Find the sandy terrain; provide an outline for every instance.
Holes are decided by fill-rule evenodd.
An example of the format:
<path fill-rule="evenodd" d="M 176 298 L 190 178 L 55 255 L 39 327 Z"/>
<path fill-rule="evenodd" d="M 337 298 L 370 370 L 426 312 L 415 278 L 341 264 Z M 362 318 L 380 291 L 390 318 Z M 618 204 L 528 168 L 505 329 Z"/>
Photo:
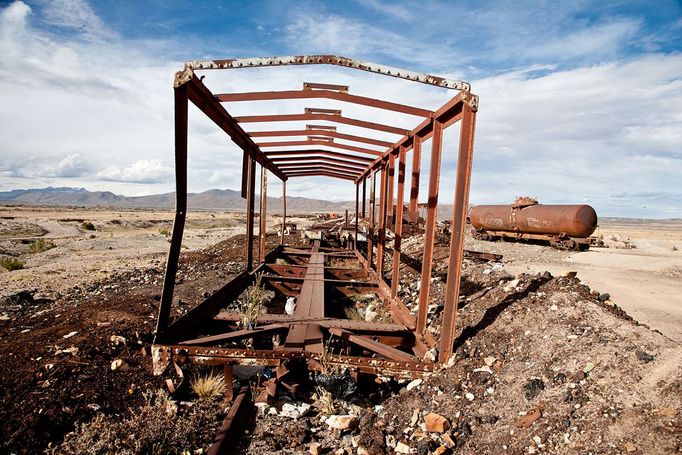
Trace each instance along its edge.
<path fill-rule="evenodd" d="M 682 220 L 666 221 L 607 219 L 601 221 L 596 235 L 601 235 L 609 248 L 592 248 L 586 252 L 564 252 L 537 245 L 496 242 L 485 242 L 468 239 L 468 247 L 475 250 L 503 253 L 507 270 L 513 273 L 549 271 L 556 275 L 569 270 L 578 271 L 578 277 L 592 288 L 611 295 L 612 301 L 623 308 L 636 319 L 660 331 L 677 342 L 682 342 Z M 624 248 L 623 240 L 631 242 L 636 248 Z"/>

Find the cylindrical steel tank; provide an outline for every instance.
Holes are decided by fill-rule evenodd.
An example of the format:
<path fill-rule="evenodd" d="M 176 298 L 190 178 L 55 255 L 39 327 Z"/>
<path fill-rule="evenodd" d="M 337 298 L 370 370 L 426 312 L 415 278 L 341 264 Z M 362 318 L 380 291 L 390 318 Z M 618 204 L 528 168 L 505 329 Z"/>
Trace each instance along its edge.
<path fill-rule="evenodd" d="M 590 236 L 596 229 L 598 220 L 595 210 L 589 205 L 551 205 L 536 204 L 526 206 L 516 207 L 512 205 L 481 205 L 472 207 L 469 211 L 469 221 L 474 228 L 495 231 L 504 231 L 536 234 L 557 235 L 564 234 L 570 237 L 585 238 Z"/>

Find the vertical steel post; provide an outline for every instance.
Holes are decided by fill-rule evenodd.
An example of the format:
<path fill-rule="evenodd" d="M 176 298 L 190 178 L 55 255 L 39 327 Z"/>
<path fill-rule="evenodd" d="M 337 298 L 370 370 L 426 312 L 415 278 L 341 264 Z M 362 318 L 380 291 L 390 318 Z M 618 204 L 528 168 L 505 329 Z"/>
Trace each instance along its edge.
<path fill-rule="evenodd" d="M 248 188 L 248 174 L 249 158 L 249 154 L 245 151 L 243 151 L 242 169 L 241 190 L 241 197 L 246 199 Z"/>
<path fill-rule="evenodd" d="M 247 247 L 247 271 L 251 271 L 253 267 L 253 245 L 254 223 L 255 190 L 256 170 L 256 160 L 249 158 L 248 184 L 247 199 L 247 221 L 246 225 Z"/>
<path fill-rule="evenodd" d="M 395 163 L 395 157 L 392 153 L 389 157 L 388 182 L 387 183 L 387 204 L 386 202 L 387 210 L 386 214 L 388 219 L 386 226 L 387 229 L 393 230 L 394 222 L 394 208 L 393 201 L 394 185 Z"/>
<path fill-rule="evenodd" d="M 379 213 L 379 228 L 377 244 L 377 273 L 383 281 L 383 271 L 386 225 L 387 211 L 388 167 L 386 164 L 381 172 L 380 192 Z"/>
<path fill-rule="evenodd" d="M 359 190 L 360 186 L 359 181 L 356 185 L 356 189 L 355 210 L 354 233 L 354 249 L 356 250 L 358 249 L 357 244 L 358 246 L 358 234 L 359 212 Z"/>
<path fill-rule="evenodd" d="M 421 150 L 422 140 L 420 136 L 416 135 L 413 138 L 412 160 L 411 181 L 410 199 L 409 206 L 409 218 L 412 223 L 416 223 L 418 217 L 417 212 L 419 188 L 421 156 Z"/>
<path fill-rule="evenodd" d="M 267 221 L 267 169 L 263 166 L 261 166 L 261 183 L 260 206 L 259 241 L 259 261 L 261 264 L 265 260 Z"/>
<path fill-rule="evenodd" d="M 366 216 L 366 189 L 367 177 L 365 176 L 362 181 L 362 213 L 362 217 L 365 218 Z"/>
<path fill-rule="evenodd" d="M 422 259 L 422 268 L 420 280 L 420 287 L 416 326 L 416 330 L 418 334 L 423 334 L 426 327 L 430 290 L 433 252 L 435 233 L 438 198 L 439 186 L 440 166 L 442 151 L 442 124 L 438 121 L 434 119 L 433 124 L 432 148 L 430 162 L 427 214 L 424 241 L 424 247 Z"/>
<path fill-rule="evenodd" d="M 406 150 L 402 145 L 399 150 L 398 163 L 398 184 L 396 200 L 394 236 L 394 243 L 392 267 L 391 292 L 391 297 L 396 297 L 397 293 L 400 275 L 399 274 L 401 249 L 402 232 L 404 199 L 405 170 Z"/>
<path fill-rule="evenodd" d="M 286 225 L 286 181 L 284 180 L 282 181 L 283 201 L 283 213 L 282 222 L 281 233 L 280 244 L 284 246 L 284 240 Z"/>
<path fill-rule="evenodd" d="M 374 233 L 375 213 L 375 198 L 376 176 L 376 172 L 370 170 L 371 174 L 370 190 L 369 211 L 369 223 L 367 261 L 371 270 L 373 266 Z"/>
<path fill-rule="evenodd" d="M 174 88 L 175 158 L 176 190 L 176 209 L 170 248 L 166 266 L 162 294 L 157 322 L 155 341 L 162 337 L 169 324 L 175 281 L 177 272 L 187 208 L 187 152 L 188 120 L 188 84 Z"/>
<path fill-rule="evenodd" d="M 439 362 L 446 362 L 452 354 L 454 341 L 463 255 L 463 250 L 471 175 L 474 135 L 476 115 L 468 103 L 464 103 L 462 114 L 455 192 L 453 208 L 452 230 L 450 242 L 448 266 L 448 275 L 446 285 L 445 302 L 439 352 Z"/>

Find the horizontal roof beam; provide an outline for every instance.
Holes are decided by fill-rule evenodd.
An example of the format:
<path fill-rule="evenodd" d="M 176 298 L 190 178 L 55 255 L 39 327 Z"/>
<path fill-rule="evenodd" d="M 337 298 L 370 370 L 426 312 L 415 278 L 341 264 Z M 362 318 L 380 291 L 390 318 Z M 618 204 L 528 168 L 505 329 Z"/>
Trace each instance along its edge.
<path fill-rule="evenodd" d="M 319 64 L 340 66 L 398 78 L 444 88 L 470 92 L 470 84 L 465 82 L 388 66 L 371 62 L 357 60 L 346 57 L 324 54 L 322 55 L 303 55 L 247 58 L 191 61 L 185 63 L 185 71 L 220 69 L 237 69 L 241 68 L 283 66 L 290 65 L 306 65 Z"/>
<path fill-rule="evenodd" d="M 240 123 L 275 122 L 302 121 L 325 121 L 343 124 L 395 134 L 404 135 L 408 134 L 409 130 L 388 125 L 351 118 L 345 117 L 340 114 L 340 111 L 323 109 L 305 108 L 306 113 L 300 114 L 282 114 L 264 115 L 242 116 L 235 117 L 235 120 Z"/>
<path fill-rule="evenodd" d="M 391 142 L 384 141 L 366 137 L 340 133 L 333 130 L 325 129 L 312 129 L 298 130 L 282 130 L 260 131 L 255 131 L 247 133 L 251 138 L 260 137 L 275 137 L 298 136 L 322 136 L 351 141 L 364 143 L 377 146 L 385 147 L 392 146 Z"/>
<path fill-rule="evenodd" d="M 272 100 L 301 99 L 329 99 L 381 109 L 422 117 L 430 117 L 433 113 L 432 111 L 407 105 L 381 100 L 330 90 L 307 90 L 272 91 L 266 92 L 251 92 L 219 94 L 215 95 L 216 99 L 221 102 L 267 101 Z"/>
<path fill-rule="evenodd" d="M 303 140 L 301 141 L 284 141 L 262 142 L 256 143 L 257 146 L 261 148 L 278 147 L 303 146 L 325 146 L 335 148 L 382 157 L 383 156 L 383 152 L 376 150 L 368 149 L 335 142 L 322 140 Z"/>
<path fill-rule="evenodd" d="M 444 128 L 453 124 L 461 118 L 464 103 L 468 103 L 476 111 L 478 99 L 477 96 L 466 92 L 460 92 L 436 111 L 432 119 L 426 119 L 417 126 L 407 135 L 397 142 L 372 163 L 363 173 L 360 178 L 366 177 L 373 170 L 381 166 L 384 161 L 388 160 L 391 155 L 396 155 L 402 146 L 409 150 L 412 146 L 415 135 L 418 136 L 424 141 L 431 137 L 433 133 L 433 126 L 434 120 L 442 123 Z"/>
<path fill-rule="evenodd" d="M 364 156 L 353 155 L 345 153 L 331 151 L 320 149 L 299 149 L 301 150 L 267 151 L 263 153 L 270 158 L 274 162 L 278 161 L 278 157 L 289 157 L 293 155 L 299 155 L 308 156 L 319 155 L 337 158 L 341 158 L 350 160 L 356 163 L 361 163 L 366 164 L 371 162 L 375 159 Z"/>
<path fill-rule="evenodd" d="M 347 175 L 323 171 L 312 171 L 310 172 L 304 172 L 287 174 L 287 178 L 304 177 L 310 177 L 321 176 L 335 178 L 352 181 L 356 181 L 356 177 Z"/>
<path fill-rule="evenodd" d="M 353 174 L 360 175 L 364 169 L 350 167 L 337 165 L 338 164 L 320 162 L 314 161 L 309 162 L 299 163 L 294 163 L 286 164 L 281 166 L 282 171 L 286 174 L 288 172 L 294 170 L 308 169 L 315 168 L 324 168 L 328 169 L 344 171 Z"/>
<path fill-rule="evenodd" d="M 230 114 L 224 108 L 221 104 L 216 101 L 213 95 L 207 87 L 195 75 L 184 83 L 188 85 L 188 96 L 189 100 L 220 128 L 229 135 L 233 142 L 260 164 L 270 171 L 282 180 L 286 180 L 286 176 L 280 171 L 274 163 L 269 160 Z"/>

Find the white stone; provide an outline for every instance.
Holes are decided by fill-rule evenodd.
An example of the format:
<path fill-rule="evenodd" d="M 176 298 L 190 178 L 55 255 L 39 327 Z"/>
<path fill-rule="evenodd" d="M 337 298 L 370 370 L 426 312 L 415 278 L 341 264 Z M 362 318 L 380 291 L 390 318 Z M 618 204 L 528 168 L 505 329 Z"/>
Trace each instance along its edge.
<path fill-rule="evenodd" d="M 420 385 L 423 381 L 422 379 L 416 379 L 412 381 L 406 386 L 406 389 L 409 391 Z"/>
<path fill-rule="evenodd" d="M 330 428 L 338 430 L 344 430 L 350 428 L 353 424 L 355 420 L 355 417 L 351 415 L 332 415 L 324 421 Z"/>
<path fill-rule="evenodd" d="M 469 392 L 465 394 L 466 399 L 469 401 L 473 401 L 475 398 L 474 394 L 473 394 L 470 392 Z"/>

